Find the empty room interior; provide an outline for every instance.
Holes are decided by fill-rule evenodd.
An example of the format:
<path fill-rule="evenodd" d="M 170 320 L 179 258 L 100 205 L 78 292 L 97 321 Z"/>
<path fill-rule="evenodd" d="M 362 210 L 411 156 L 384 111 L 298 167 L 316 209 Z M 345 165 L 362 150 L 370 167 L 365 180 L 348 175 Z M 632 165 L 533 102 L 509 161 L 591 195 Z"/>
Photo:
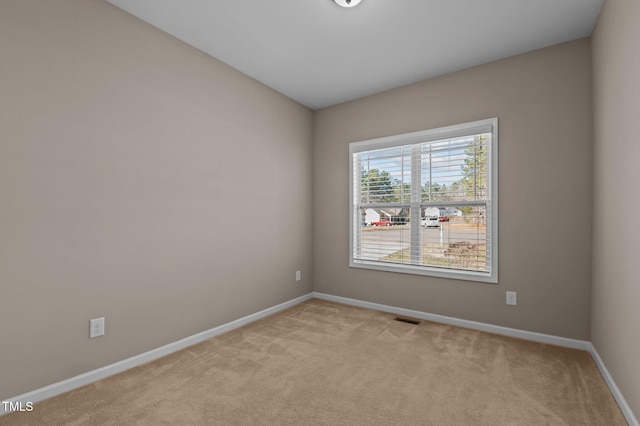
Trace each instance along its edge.
<path fill-rule="evenodd" d="M 302 1 L 0 0 L 0 424 L 470 424 L 637 425 L 640 412 L 640 263 L 637 257 L 640 234 L 635 215 L 640 209 L 637 124 L 640 113 L 640 4 L 637 0 L 445 1 L 322 0 Z"/>

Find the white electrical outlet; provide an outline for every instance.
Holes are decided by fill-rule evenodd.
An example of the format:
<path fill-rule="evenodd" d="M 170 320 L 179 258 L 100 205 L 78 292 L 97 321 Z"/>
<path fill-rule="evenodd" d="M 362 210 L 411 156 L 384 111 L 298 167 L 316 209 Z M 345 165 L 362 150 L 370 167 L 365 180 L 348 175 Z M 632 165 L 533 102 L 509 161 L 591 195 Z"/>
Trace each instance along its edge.
<path fill-rule="evenodd" d="M 296 271 L 296 281 L 300 281 L 301 279 L 301 271 Z"/>
<path fill-rule="evenodd" d="M 89 338 L 93 338 L 105 335 L 105 319 L 106 318 L 102 317 L 101 318 L 91 319 L 90 322 L 90 333 Z"/>
<path fill-rule="evenodd" d="M 511 291 L 507 291 L 506 294 L 506 304 L 509 305 L 517 305 L 517 292 Z"/>

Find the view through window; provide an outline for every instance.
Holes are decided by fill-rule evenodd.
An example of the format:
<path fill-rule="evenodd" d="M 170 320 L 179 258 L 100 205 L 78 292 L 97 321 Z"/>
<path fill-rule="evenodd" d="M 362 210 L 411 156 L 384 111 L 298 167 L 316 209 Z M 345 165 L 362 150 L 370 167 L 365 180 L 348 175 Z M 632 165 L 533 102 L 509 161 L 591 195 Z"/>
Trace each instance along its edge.
<path fill-rule="evenodd" d="M 351 163 L 351 266 L 492 282 L 497 281 L 497 118 L 482 121 L 350 144 Z"/>

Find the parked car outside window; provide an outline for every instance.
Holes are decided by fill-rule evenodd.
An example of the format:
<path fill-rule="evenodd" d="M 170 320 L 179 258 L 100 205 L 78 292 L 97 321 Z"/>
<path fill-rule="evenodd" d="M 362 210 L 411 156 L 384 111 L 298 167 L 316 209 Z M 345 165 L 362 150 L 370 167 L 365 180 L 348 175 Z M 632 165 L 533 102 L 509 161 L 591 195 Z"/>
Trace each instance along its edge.
<path fill-rule="evenodd" d="M 429 227 L 437 227 L 440 225 L 438 224 L 439 220 L 438 217 L 432 216 L 425 216 L 421 221 L 421 225 L 426 228 Z"/>

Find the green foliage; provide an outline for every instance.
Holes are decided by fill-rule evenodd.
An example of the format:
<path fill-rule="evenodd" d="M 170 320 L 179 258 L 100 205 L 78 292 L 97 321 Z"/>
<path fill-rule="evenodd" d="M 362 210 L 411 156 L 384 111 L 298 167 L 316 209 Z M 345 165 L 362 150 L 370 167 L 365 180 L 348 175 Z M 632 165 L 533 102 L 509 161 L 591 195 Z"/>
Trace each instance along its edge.
<path fill-rule="evenodd" d="M 464 162 L 461 166 L 461 177 L 459 181 L 454 182 L 449 186 L 431 181 L 424 184 L 421 189 L 421 200 L 431 202 L 465 200 L 481 200 L 487 197 L 487 175 L 488 135 L 476 135 L 466 148 Z M 389 172 L 375 168 L 369 170 L 361 169 L 361 185 L 362 203 L 411 202 L 411 183 L 404 183 L 398 179 L 394 179 Z M 461 209 L 466 216 L 472 215 L 473 211 L 472 207 L 462 207 Z"/>
<path fill-rule="evenodd" d="M 411 202 L 411 184 L 407 183 L 403 183 L 398 179 L 394 179 L 392 183 L 393 192 L 394 196 L 394 202 Z"/>
<path fill-rule="evenodd" d="M 427 201 L 440 201 L 447 200 L 447 190 L 448 190 L 446 185 L 441 185 L 436 182 L 426 182 L 422 189 L 422 200 Z"/>
<path fill-rule="evenodd" d="M 467 197 L 473 199 L 481 199 L 486 197 L 487 181 L 487 172 L 486 168 L 487 160 L 487 135 L 477 135 L 469 145 L 465 151 L 466 157 L 462 166 L 462 176 L 461 183 Z"/>
<path fill-rule="evenodd" d="M 395 202 L 397 198 L 396 191 L 391 175 L 387 171 L 376 169 L 370 169 L 368 172 L 363 169 L 361 172 L 361 187 L 362 201 L 366 203 L 372 202 Z"/>

